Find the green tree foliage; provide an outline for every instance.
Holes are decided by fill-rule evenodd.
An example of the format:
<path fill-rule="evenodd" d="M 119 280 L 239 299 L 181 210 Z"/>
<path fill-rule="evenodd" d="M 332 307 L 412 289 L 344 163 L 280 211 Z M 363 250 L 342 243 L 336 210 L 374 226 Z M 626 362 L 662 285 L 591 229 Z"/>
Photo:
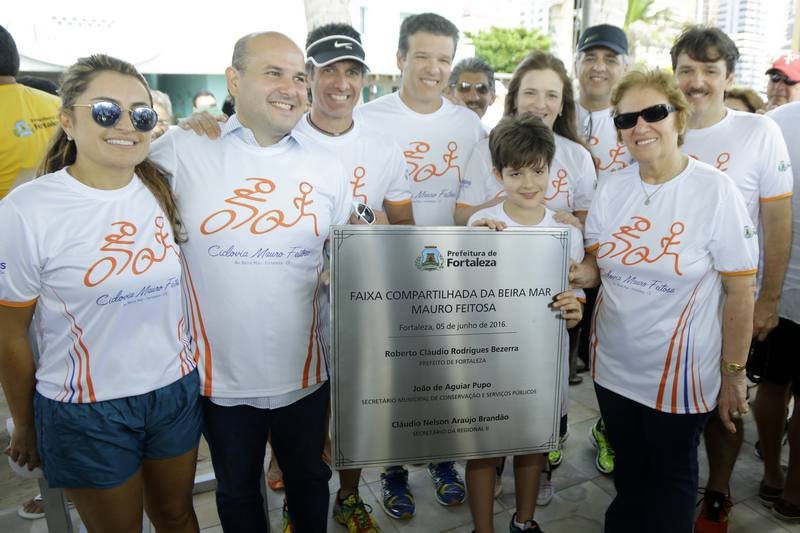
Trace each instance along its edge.
<path fill-rule="evenodd" d="M 655 24 L 671 22 L 672 18 L 671 10 L 667 8 L 656 11 L 653 10 L 655 0 L 628 0 L 627 9 L 623 29 L 626 33 L 634 22 L 642 22 L 648 24 Z"/>
<path fill-rule="evenodd" d="M 466 32 L 466 36 L 471 39 L 475 47 L 475 55 L 484 59 L 495 71 L 508 73 L 512 72 L 516 66 L 527 54 L 536 49 L 548 51 L 550 47 L 550 38 L 535 29 L 515 28 L 501 28 L 493 26 L 488 30 L 482 30 L 477 33 Z"/>

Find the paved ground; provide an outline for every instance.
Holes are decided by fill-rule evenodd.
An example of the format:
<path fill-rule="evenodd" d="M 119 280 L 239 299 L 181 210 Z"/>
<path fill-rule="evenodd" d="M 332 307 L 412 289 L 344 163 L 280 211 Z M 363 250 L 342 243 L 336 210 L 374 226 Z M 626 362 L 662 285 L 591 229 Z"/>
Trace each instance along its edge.
<path fill-rule="evenodd" d="M 594 451 L 588 439 L 588 431 L 599 415 L 593 389 L 587 379 L 580 385 L 570 389 L 571 397 L 569 410 L 570 436 L 565 445 L 565 462 L 552 474 L 557 494 L 550 505 L 537 509 L 536 516 L 546 533 L 598 533 L 602 531 L 603 514 L 614 495 L 613 481 L 594 468 Z M 431 481 L 425 468 L 411 467 L 410 484 L 417 501 L 417 516 L 410 520 L 402 522 L 391 520 L 381 510 L 378 498 L 380 493 L 378 469 L 368 469 L 363 472 L 360 491 L 364 500 L 373 507 L 375 516 L 384 532 L 470 532 L 472 528 L 467 505 L 445 509 L 435 502 Z M 769 533 L 800 532 L 800 525 L 787 525 L 776 520 L 757 500 L 758 484 L 762 476 L 762 464 L 753 454 L 753 443 L 757 439 L 754 422 L 749 414 L 745 421 L 745 444 L 734 474 L 732 490 L 735 503 L 729 533 Z M 44 520 L 28 521 L 17 518 L 15 510 L 20 502 L 36 493 L 36 483 L 14 477 L 6 462 L 0 460 L 0 533 L 42 533 L 47 531 Z M 509 467 L 503 478 L 504 493 L 495 502 L 496 532 L 506 531 L 514 508 L 513 478 Z M 208 493 L 195 496 L 195 506 L 203 533 L 221 533 L 213 495 Z M 274 531 L 280 531 L 280 512 L 282 493 L 270 493 L 270 517 Z M 705 454 L 701 451 L 701 485 L 707 474 Z M 200 452 L 205 459 L 198 465 L 201 470 L 209 471 L 207 452 Z M 345 529 L 331 520 L 329 531 L 345 533 Z M 334 474 L 330 486 L 332 499 L 338 487 L 338 479 Z M 0 421 L 9 416 L 3 402 L 0 406 Z M 0 443 L 4 448 L 9 437 L 1 432 Z"/>

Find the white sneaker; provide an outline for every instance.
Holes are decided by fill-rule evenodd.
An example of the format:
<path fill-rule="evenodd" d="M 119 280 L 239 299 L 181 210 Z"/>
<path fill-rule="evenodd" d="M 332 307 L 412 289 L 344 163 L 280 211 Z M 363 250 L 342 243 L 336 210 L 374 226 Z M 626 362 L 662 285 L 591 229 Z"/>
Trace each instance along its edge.
<path fill-rule="evenodd" d="M 494 498 L 498 498 L 502 493 L 503 489 L 502 484 L 502 475 L 498 473 L 496 476 L 495 480 L 494 491 Z"/>
<path fill-rule="evenodd" d="M 543 471 L 540 477 L 539 489 L 537 497 L 537 506 L 546 506 L 552 501 L 554 494 L 554 490 L 552 480 L 549 472 Z"/>

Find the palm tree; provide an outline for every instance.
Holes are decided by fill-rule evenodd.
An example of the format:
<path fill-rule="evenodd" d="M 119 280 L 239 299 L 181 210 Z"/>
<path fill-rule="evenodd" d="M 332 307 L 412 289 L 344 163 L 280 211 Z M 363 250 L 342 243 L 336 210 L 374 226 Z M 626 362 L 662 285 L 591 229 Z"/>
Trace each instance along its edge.
<path fill-rule="evenodd" d="M 671 12 L 669 8 L 662 9 L 651 13 L 655 0 L 628 0 L 628 2 L 623 29 L 627 32 L 633 23 L 640 21 L 647 24 L 653 24 L 663 22 L 667 22 L 671 20 Z"/>

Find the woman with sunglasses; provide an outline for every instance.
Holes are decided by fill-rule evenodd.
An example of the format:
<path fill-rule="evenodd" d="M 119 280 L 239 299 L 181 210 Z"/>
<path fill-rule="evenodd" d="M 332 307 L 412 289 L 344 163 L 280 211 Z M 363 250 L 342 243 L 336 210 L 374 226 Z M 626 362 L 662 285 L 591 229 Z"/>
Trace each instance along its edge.
<path fill-rule="evenodd" d="M 587 252 L 595 255 L 601 271 L 601 287 L 596 304 L 591 341 L 592 370 L 598 401 L 608 437 L 617 454 L 614 475 L 617 494 L 606 513 L 605 532 L 692 532 L 698 481 L 697 446 L 709 413 L 716 406 L 732 428 L 728 413 L 747 413 L 744 368 L 752 331 L 753 291 L 758 259 L 757 236 L 741 195 L 731 179 L 716 169 L 681 153 L 690 107 L 670 74 L 656 70 L 626 74 L 614 89 L 611 100 L 617 134 L 637 163 L 615 174 L 615 179 L 600 183 L 588 214 L 585 233 Z"/>
<path fill-rule="evenodd" d="M 16 426 L 6 453 L 15 461 L 31 469 L 41 464 L 50 487 L 63 488 L 91 532 L 141 531 L 143 507 L 158 531 L 199 531 L 191 497 L 200 431 L 199 388 L 191 338 L 183 308 L 180 250 L 181 221 L 162 172 L 147 159 L 152 129 L 158 124 L 147 83 L 132 65 L 103 54 L 80 59 L 64 73 L 61 89 L 60 127 L 44 160 L 40 177 L 14 190 L 0 204 L 0 266 L 0 379 Z M 26 334 L 33 323 L 32 341 Z"/>
<path fill-rule="evenodd" d="M 518 65 L 510 81 L 505 101 L 504 116 L 530 113 L 540 118 L 554 132 L 556 141 L 556 154 L 550 169 L 546 205 L 550 210 L 572 212 L 583 222 L 590 204 L 596 179 L 596 171 L 589 152 L 582 144 L 576 129 L 576 108 L 571 82 L 562 61 L 551 54 L 535 50 Z M 457 224 L 464 224 L 477 211 L 495 205 L 504 199 L 503 187 L 493 175 L 487 138 L 477 144 L 468 161 L 457 202 L 455 218 Z"/>

